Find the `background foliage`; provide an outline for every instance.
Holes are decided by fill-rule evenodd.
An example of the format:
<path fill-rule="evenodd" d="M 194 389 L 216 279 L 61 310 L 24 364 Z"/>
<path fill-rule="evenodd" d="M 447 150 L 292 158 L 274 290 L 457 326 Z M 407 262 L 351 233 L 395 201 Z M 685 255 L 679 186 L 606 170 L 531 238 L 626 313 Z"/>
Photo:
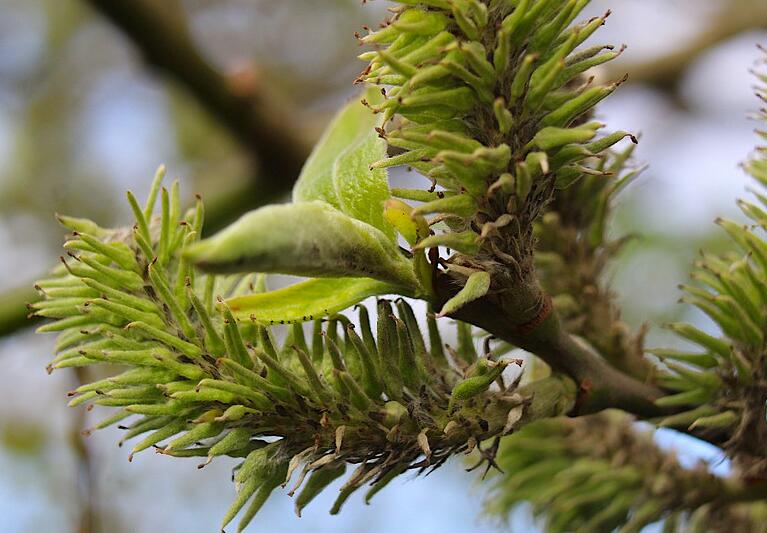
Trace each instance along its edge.
<path fill-rule="evenodd" d="M 50 212 L 83 213 L 106 226 L 125 222 L 130 216 L 120 199 L 126 187 L 143 196 L 156 163 L 166 161 L 173 175 L 183 176 L 185 193 L 201 192 L 211 204 L 228 190 L 250 202 L 260 176 L 252 148 L 243 146 L 216 117 L 207 113 L 182 85 L 148 72 L 129 41 L 90 9 L 86 1 L 0 1 L 0 211 L 0 241 L 5 248 L 0 287 L 10 289 L 44 272 L 60 252 L 60 232 Z M 628 42 L 632 48 L 611 68 L 636 74 L 599 112 L 611 123 L 644 132 L 638 156 L 654 166 L 622 199 L 614 231 L 642 233 L 611 273 L 629 321 L 674 319 L 680 312 L 675 285 L 682 282 L 696 248 L 721 246 L 721 236 L 708 221 L 724 213 L 739 218 L 734 202 L 745 181 L 736 166 L 753 142 L 745 112 L 753 107 L 747 70 L 756 54 L 752 43 L 764 40 L 765 8 L 747 1 L 715 2 L 623 2 L 599 37 L 606 42 Z M 78 435 L 90 414 L 66 411 L 61 400 L 78 378 L 73 374 L 43 375 L 51 339 L 33 339 L 24 333 L 1 340 L 3 400 L 0 404 L 0 429 L 2 433 L 0 507 L 14 531 L 49 529 L 66 522 L 74 530 L 151 530 L 170 520 L 181 530 L 211 531 L 232 494 L 223 463 L 203 477 L 191 465 L 148 455 L 126 469 L 126 451 L 114 449 L 115 434 L 105 433 L 83 441 Z M 234 73 L 228 79 L 237 90 L 268 82 L 289 105 L 281 121 L 295 125 L 302 139 L 313 140 L 328 115 L 352 90 L 349 82 L 361 67 L 350 60 L 357 51 L 352 32 L 381 18 L 385 3 L 376 0 L 363 8 L 356 0 L 291 3 L 263 0 L 255 2 L 210 2 L 198 0 L 177 3 L 191 30 L 192 41 L 218 70 Z M 272 500 L 261 519 L 273 528 L 279 518 L 294 531 L 345 528 L 353 532 L 360 523 L 396 526 L 414 515 L 435 530 L 473 526 L 479 513 L 478 490 L 468 495 L 457 463 L 451 470 L 382 493 L 376 507 L 365 508 L 356 500 L 340 519 L 326 520 L 329 502 L 318 502 L 297 522 L 286 509 L 291 501 Z M 657 54 L 684 51 L 690 42 L 698 60 L 672 64 L 664 77 L 636 66 Z M 589 11 L 600 15 L 608 2 L 594 2 Z M 663 332 L 653 328 L 649 344 L 658 345 Z M 691 312 L 691 319 L 706 326 L 704 317 Z M 176 2 L 153 2 L 161 11 Z M 694 453 L 683 441 L 674 441 L 686 453 Z M 727 16 L 716 15 L 724 5 Z"/>

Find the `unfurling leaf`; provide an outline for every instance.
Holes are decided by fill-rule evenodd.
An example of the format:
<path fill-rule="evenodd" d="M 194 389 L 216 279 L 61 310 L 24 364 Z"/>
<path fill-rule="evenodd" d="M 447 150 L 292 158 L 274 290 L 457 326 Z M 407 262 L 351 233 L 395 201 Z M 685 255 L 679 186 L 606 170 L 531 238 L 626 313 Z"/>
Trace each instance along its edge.
<path fill-rule="evenodd" d="M 257 272 L 319 277 L 369 277 L 399 286 L 402 293 L 411 294 L 418 292 L 419 285 L 410 263 L 400 252 L 396 245 L 379 230 L 344 214 L 330 205 L 317 201 L 292 204 L 267 206 L 246 214 L 233 224 L 216 235 L 191 246 L 185 250 L 185 258 L 204 270 L 218 273 L 233 272 Z"/>
<path fill-rule="evenodd" d="M 307 161 L 293 190 L 293 201 L 297 203 L 318 200 L 328 203 L 348 215 L 376 227 L 393 240 L 395 235 L 392 229 L 383 219 L 383 204 L 390 196 L 385 169 L 371 169 L 371 164 L 386 157 L 387 143 L 377 135 L 375 128 L 381 125 L 383 116 L 374 114 L 356 98 L 336 115 Z M 380 93 L 370 89 L 364 96 L 369 103 L 377 103 L 380 99 Z"/>
<path fill-rule="evenodd" d="M 368 278 L 319 278 L 301 282 L 278 290 L 238 297 L 228 300 L 227 304 L 236 316 L 247 317 L 253 316 L 256 321 L 266 324 L 303 322 L 334 314 L 344 310 L 368 297 L 396 292 L 398 287 Z"/>
<path fill-rule="evenodd" d="M 398 231 L 408 243 L 412 246 L 429 235 L 429 228 L 427 223 L 423 216 L 419 215 L 413 215 L 413 208 L 400 200 L 394 199 L 390 199 L 385 202 L 384 212 L 384 216 L 388 223 Z"/>
<path fill-rule="evenodd" d="M 441 311 L 438 316 L 440 317 L 447 316 L 455 312 L 465 305 L 486 295 L 491 286 L 491 277 L 488 272 L 480 271 L 472 274 L 468 278 L 464 287 L 454 296 L 444 304 Z"/>

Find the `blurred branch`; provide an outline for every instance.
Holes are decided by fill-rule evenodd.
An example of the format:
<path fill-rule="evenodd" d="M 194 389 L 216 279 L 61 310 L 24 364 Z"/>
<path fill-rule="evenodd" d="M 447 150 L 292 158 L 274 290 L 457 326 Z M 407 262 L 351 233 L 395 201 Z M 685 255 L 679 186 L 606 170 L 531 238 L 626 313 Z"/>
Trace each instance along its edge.
<path fill-rule="evenodd" d="M 727 3 L 712 16 L 707 26 L 693 39 L 676 47 L 670 47 L 671 53 L 638 62 L 618 62 L 607 64 L 604 70 L 607 79 L 616 79 L 628 72 L 631 82 L 652 85 L 664 91 L 675 91 L 682 76 L 693 62 L 710 49 L 742 33 L 752 30 L 767 29 L 767 4 L 745 0 L 734 0 Z"/>
<path fill-rule="evenodd" d="M 187 89 L 192 96 L 224 125 L 247 150 L 258 158 L 262 172 L 268 179 L 258 179 L 263 193 L 270 196 L 289 190 L 309 152 L 309 145 L 300 135 L 287 110 L 280 109 L 258 76 L 258 71 L 244 71 L 238 75 L 228 76 L 218 71 L 204 58 L 190 35 L 182 7 L 175 2 L 159 2 L 155 0 L 85 0 L 107 18 L 131 40 L 149 65 L 169 76 Z"/>
<path fill-rule="evenodd" d="M 37 301 L 39 297 L 30 282 L 8 290 L 0 294 L 0 337 L 10 334 L 24 327 L 32 324 L 33 322 L 27 319 L 28 310 L 25 304 Z"/>
<path fill-rule="evenodd" d="M 207 231 L 219 229 L 248 209 L 274 200 L 291 189 L 310 150 L 310 145 L 300 135 L 289 119 L 289 113 L 278 106 L 265 86 L 258 83 L 256 72 L 244 72 L 237 76 L 227 76 L 219 72 L 205 60 L 190 36 L 182 8 L 172 1 L 138 0 L 85 0 L 118 27 L 137 47 L 149 65 L 164 73 L 186 88 L 195 99 L 227 128 L 246 150 L 259 162 L 260 172 L 241 189 L 222 192 L 221 198 L 212 198 L 208 205 Z M 0 338 L 32 324 L 27 318 L 26 304 L 36 301 L 39 297 L 29 282 L 0 294 Z"/>

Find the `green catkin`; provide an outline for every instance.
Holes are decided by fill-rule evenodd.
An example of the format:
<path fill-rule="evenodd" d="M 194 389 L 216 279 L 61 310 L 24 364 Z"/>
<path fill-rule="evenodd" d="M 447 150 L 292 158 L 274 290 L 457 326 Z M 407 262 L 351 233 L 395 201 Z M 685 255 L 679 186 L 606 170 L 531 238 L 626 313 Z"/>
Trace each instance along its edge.
<path fill-rule="evenodd" d="M 279 363 L 276 359 L 259 348 L 255 348 L 253 351 L 257 357 L 263 361 L 270 370 L 276 374 L 287 384 L 296 391 L 303 394 L 307 393 L 307 387 L 296 375 Z"/>
<path fill-rule="evenodd" d="M 252 362 L 247 349 L 243 340 L 236 320 L 228 306 L 222 303 L 222 309 L 224 321 L 224 329 L 225 333 L 224 340 L 227 349 L 227 353 L 231 355 L 233 359 L 241 365 L 246 367 L 252 367 Z"/>
<path fill-rule="evenodd" d="M 187 290 L 188 292 L 189 300 L 198 316 L 205 333 L 205 343 L 207 350 L 213 354 L 223 354 L 225 351 L 225 345 L 224 341 L 214 325 L 206 307 L 199 299 L 190 286 Z"/>
<path fill-rule="evenodd" d="M 378 356 L 381 366 L 384 388 L 387 395 L 393 399 L 400 399 L 402 396 L 402 391 L 403 383 L 397 361 L 386 355 L 396 353 L 398 341 L 396 326 L 392 317 L 392 310 L 390 302 L 383 300 L 379 300 L 377 307 L 377 326 Z"/>
<path fill-rule="evenodd" d="M 362 335 L 363 340 L 370 354 L 374 355 L 378 353 L 375 337 L 372 332 L 371 323 L 368 311 L 365 306 L 360 305 L 358 307 L 360 327 L 361 327 Z"/>
<path fill-rule="evenodd" d="M 296 514 L 300 517 L 302 511 L 311 501 L 334 481 L 344 475 L 346 471 L 346 463 L 332 466 L 330 465 L 324 466 L 314 471 L 296 498 L 295 507 Z"/>
<path fill-rule="evenodd" d="M 427 313 L 427 325 L 429 337 L 429 351 L 431 359 L 441 366 L 447 366 L 447 361 L 442 340 L 433 310 L 431 307 Z"/>
<path fill-rule="evenodd" d="M 412 391 L 417 391 L 420 387 L 422 383 L 420 370 L 414 349 L 406 326 L 404 322 L 396 317 L 392 317 L 396 325 L 397 337 L 397 343 L 399 354 L 399 366 L 404 385 Z"/>
<path fill-rule="evenodd" d="M 457 352 L 464 361 L 469 364 L 474 363 L 478 357 L 472 334 L 472 329 L 471 325 L 460 321 L 456 323 L 458 334 L 458 341 Z"/>
<path fill-rule="evenodd" d="M 161 428 L 165 427 L 172 421 L 172 417 L 143 417 L 129 426 L 128 427 L 119 444 L 121 447 L 124 442 L 144 433 Z M 132 416 L 132 414 L 128 412 L 128 416 Z"/>
<path fill-rule="evenodd" d="M 216 456 L 227 455 L 245 449 L 252 444 L 251 438 L 252 433 L 248 428 L 240 427 L 231 430 L 220 440 L 215 444 L 209 448 L 207 455 L 212 458 Z"/>
<path fill-rule="evenodd" d="M 163 451 L 169 451 L 183 449 L 187 448 L 199 441 L 217 436 L 223 431 L 225 425 L 215 422 L 210 423 L 203 423 L 197 424 L 183 435 L 173 440 L 165 447 Z"/>
<path fill-rule="evenodd" d="M 174 319 L 179 325 L 182 332 L 187 339 L 193 342 L 197 340 L 197 334 L 188 317 L 186 309 L 182 309 L 177 298 L 171 289 L 167 279 L 161 268 L 154 264 L 150 264 L 148 268 L 149 277 L 152 282 L 154 287 L 169 307 Z"/>
<path fill-rule="evenodd" d="M 156 431 L 133 447 L 129 459 L 135 454 L 148 448 L 185 430 L 188 425 L 186 421 L 180 420 L 175 420 Z"/>
<path fill-rule="evenodd" d="M 347 327 L 347 332 L 353 348 L 361 364 L 363 376 L 362 377 L 363 386 L 366 392 L 370 397 L 375 398 L 379 397 L 382 391 L 382 387 L 379 378 L 379 372 L 376 361 L 363 340 L 356 332 L 352 324 Z"/>
<path fill-rule="evenodd" d="M 277 398 L 281 401 L 286 402 L 290 401 L 291 395 L 289 390 L 273 383 L 252 370 L 241 365 L 235 361 L 227 358 L 219 358 L 216 362 L 217 366 L 231 376 L 236 382 L 262 390 L 266 393 Z"/>
<path fill-rule="evenodd" d="M 331 396 L 330 392 L 323 383 L 312 362 L 309 358 L 305 351 L 295 345 L 293 348 L 296 352 L 310 386 L 315 393 L 318 399 L 325 400 Z"/>
<path fill-rule="evenodd" d="M 302 319 L 328 316 L 327 331 L 317 319 L 308 343 L 301 325 L 293 321 L 286 343 L 276 344 L 280 334 L 229 310 L 225 298 L 266 291 L 264 276 L 212 276 L 191 269 L 192 252 L 203 231 L 203 203 L 182 214 L 178 182 L 163 188 L 164 167 L 159 168 L 144 207 L 128 192 L 136 226 L 130 231 L 105 230 L 88 221 L 59 216 L 61 223 L 77 232 L 66 246 L 80 255 L 38 285 L 46 303 L 33 305 L 32 312 L 58 319 L 39 330 L 61 332 L 51 368 L 96 363 L 128 365 L 129 371 L 78 388 L 72 403 L 107 403 L 121 408 L 104 426 L 138 414 L 124 438 L 145 435 L 132 454 L 170 440 L 164 452 L 176 456 L 244 456 L 235 476 L 239 494 L 223 520 L 226 526 L 243 507 L 242 530 L 286 476 L 290 458 L 300 456 L 308 481 L 296 500 L 297 512 L 345 471 L 347 460 L 360 464 L 330 510 L 335 514 L 354 491 L 370 482 L 369 498 L 398 475 L 473 446 L 470 442 L 500 435 L 515 400 L 509 390 L 501 403 L 491 385 L 507 363 L 479 364 L 469 324 L 457 323 L 459 361 L 448 362 L 432 308 L 427 315 L 428 349 L 410 305 L 398 299 L 396 317 L 391 302 L 378 300 L 375 333 L 366 307 L 359 306 L 359 330 L 352 327 L 347 317 L 327 312 Z M 428 293 L 441 247 L 451 249 L 449 262 L 471 282 L 445 314 L 486 296 L 497 262 L 485 270 L 475 260 L 503 251 L 510 262 L 519 261 L 533 246 L 508 235 L 532 233 L 533 220 L 551 199 L 547 192 L 608 168 L 596 166 L 604 151 L 627 135 L 623 131 L 597 137 L 595 127 L 581 125 L 595 104 L 618 86 L 586 87 L 584 71 L 616 56 L 602 47 L 583 52 L 575 50 L 605 19 L 570 26 L 586 0 L 453 0 L 402 0 L 390 23 L 359 39 L 376 47 L 362 56 L 371 63 L 360 81 L 388 85 L 382 98 L 367 97 L 367 106 L 378 112 L 378 135 L 402 151 L 393 157 L 367 163 L 373 170 L 408 164 L 435 185 L 429 190 L 392 190 L 393 195 L 420 204 L 407 212 L 416 231 L 411 246 L 419 277 Z M 705 341 L 706 355 L 731 358 L 730 344 L 683 328 L 688 335 Z M 752 312 L 759 299 L 745 306 L 737 289 L 714 303 L 739 315 Z M 767 258 L 767 251 L 743 229 L 723 223 L 759 259 Z M 702 427 L 723 427 L 733 416 L 709 410 L 695 421 Z M 700 401 L 716 384 L 698 375 L 699 387 L 679 391 Z M 737 334 L 755 341 L 754 327 L 739 324 Z M 489 416 L 479 419 L 476 407 L 481 401 Z M 745 208 L 751 218 L 763 216 L 760 209 Z M 410 255 L 400 254 L 404 267 L 411 268 Z M 694 376 L 677 372 L 677 383 Z M 401 250 L 387 240 L 393 255 Z"/>
<path fill-rule="evenodd" d="M 250 403 L 257 409 L 268 409 L 271 403 L 267 396 L 244 385 L 217 380 L 205 379 L 198 384 L 202 391 L 205 388 L 223 391 L 229 393 Z"/>

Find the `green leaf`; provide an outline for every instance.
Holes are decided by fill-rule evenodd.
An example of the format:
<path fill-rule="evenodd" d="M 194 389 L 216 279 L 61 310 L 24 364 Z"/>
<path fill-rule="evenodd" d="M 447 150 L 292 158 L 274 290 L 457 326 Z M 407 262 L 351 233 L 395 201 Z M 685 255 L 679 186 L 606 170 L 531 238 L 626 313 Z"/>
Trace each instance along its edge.
<path fill-rule="evenodd" d="M 205 271 L 221 273 L 247 272 L 274 273 L 314 277 L 367 277 L 397 285 L 406 293 L 418 292 L 419 285 L 410 262 L 401 253 L 398 247 L 376 228 L 346 215 L 323 201 L 266 206 L 246 214 L 233 224 L 212 237 L 190 246 L 184 252 L 185 258 Z"/>
<path fill-rule="evenodd" d="M 370 170 L 372 164 L 386 157 L 387 144 L 374 129 L 382 124 L 383 114 L 374 114 L 356 98 L 344 107 L 333 120 L 309 157 L 293 190 L 293 202 L 320 200 L 326 202 L 352 217 L 372 225 L 385 233 L 391 240 L 395 239 L 394 231 L 383 219 L 383 203 L 390 197 L 386 171 L 379 168 Z M 380 93 L 370 89 L 365 96 L 367 101 L 374 103 L 380 100 Z"/>
<path fill-rule="evenodd" d="M 342 311 L 368 297 L 386 294 L 396 293 L 398 288 L 386 283 L 366 278 L 317 278 L 298 283 L 278 290 L 234 298 L 226 302 L 235 315 L 241 317 L 253 317 L 258 321 L 265 324 L 302 322 L 312 320 Z"/>
<path fill-rule="evenodd" d="M 443 305 L 438 317 L 442 317 L 450 315 L 454 313 L 469 303 L 486 295 L 490 288 L 491 282 L 491 277 L 489 273 L 484 271 L 480 271 L 472 274 L 468 278 L 464 287 L 454 296 Z"/>

